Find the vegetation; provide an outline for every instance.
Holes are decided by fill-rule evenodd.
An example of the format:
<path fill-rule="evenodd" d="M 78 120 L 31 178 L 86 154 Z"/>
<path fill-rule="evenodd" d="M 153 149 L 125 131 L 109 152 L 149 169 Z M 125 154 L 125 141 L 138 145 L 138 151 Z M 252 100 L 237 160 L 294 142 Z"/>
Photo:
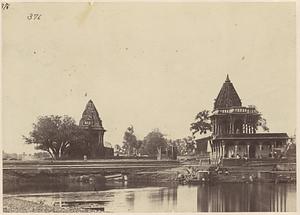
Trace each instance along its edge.
<path fill-rule="evenodd" d="M 160 132 L 159 129 L 155 129 L 152 131 L 147 135 L 145 137 L 142 144 L 141 148 L 141 152 L 142 154 L 146 154 L 150 156 L 156 156 L 160 147 L 166 147 L 167 145 L 167 140 L 165 137 L 165 135 Z"/>
<path fill-rule="evenodd" d="M 195 142 L 193 137 L 189 136 L 181 139 L 172 140 L 168 140 L 168 144 L 176 147 L 177 149 L 178 155 L 185 155 L 192 154 L 194 151 L 196 147 Z"/>
<path fill-rule="evenodd" d="M 49 116 L 42 116 L 38 118 L 37 123 L 33 123 L 33 130 L 30 132 L 28 137 L 23 136 L 26 144 L 35 144 L 35 149 L 44 151 L 48 152 L 53 159 L 59 159 L 65 157 L 70 151 L 71 145 L 82 145 L 77 142 L 81 142 L 86 139 L 86 136 L 76 123 L 74 119 L 68 116 L 56 116 L 53 115 Z"/>
<path fill-rule="evenodd" d="M 212 125 L 209 116 L 209 111 L 207 110 L 203 110 L 197 114 L 195 118 L 195 122 L 191 123 L 191 125 L 190 130 L 191 130 L 193 135 L 197 133 L 201 134 L 205 134 L 209 131 L 212 131 Z"/>
<path fill-rule="evenodd" d="M 137 139 L 134 133 L 134 129 L 133 126 L 129 126 L 125 132 L 124 135 L 123 140 L 123 144 L 122 148 L 123 150 L 128 156 L 137 155 L 140 147 L 141 146 L 141 142 L 137 140 Z"/>

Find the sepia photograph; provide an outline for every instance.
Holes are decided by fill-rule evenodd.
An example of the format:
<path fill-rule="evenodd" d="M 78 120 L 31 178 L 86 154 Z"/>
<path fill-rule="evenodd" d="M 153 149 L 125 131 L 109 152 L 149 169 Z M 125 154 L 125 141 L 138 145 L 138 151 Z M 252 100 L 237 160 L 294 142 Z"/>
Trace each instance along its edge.
<path fill-rule="evenodd" d="M 296 163 L 297 91 L 297 50 L 296 1 L 242 1 L 196 1 L 192 2 L 170 1 L 111 1 L 27 2 L 1 1 L 1 64 L 1 106 L 2 110 L 1 127 L 2 167 L 2 212 L 7 213 L 121 213 L 270 212 L 297 212 L 297 167 Z"/>

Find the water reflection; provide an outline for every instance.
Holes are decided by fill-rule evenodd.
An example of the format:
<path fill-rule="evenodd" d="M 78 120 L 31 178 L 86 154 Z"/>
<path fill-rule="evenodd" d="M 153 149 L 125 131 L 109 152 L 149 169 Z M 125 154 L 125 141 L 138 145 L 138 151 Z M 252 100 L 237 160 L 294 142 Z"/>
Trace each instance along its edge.
<path fill-rule="evenodd" d="M 206 186 L 198 187 L 198 202 L 198 206 L 197 211 L 214 212 L 232 212 L 236 211 L 251 212 L 255 212 L 259 211 L 262 212 L 267 211 L 280 212 L 291 211 L 295 211 L 296 206 L 296 185 L 292 184 L 273 184 L 269 183 L 255 184 L 244 184 L 220 184 L 212 186 Z"/>
<path fill-rule="evenodd" d="M 70 193 L 64 193 L 53 195 L 24 197 L 25 199 L 45 202 L 49 204 L 63 205 L 74 204 L 74 202 L 97 203 L 99 207 L 103 207 L 106 212 L 263 212 L 265 211 L 280 212 L 296 211 L 296 184 L 269 184 L 267 183 L 257 184 L 227 183 L 225 184 L 190 186 L 162 187 L 132 188 L 128 188 L 94 192 Z"/>

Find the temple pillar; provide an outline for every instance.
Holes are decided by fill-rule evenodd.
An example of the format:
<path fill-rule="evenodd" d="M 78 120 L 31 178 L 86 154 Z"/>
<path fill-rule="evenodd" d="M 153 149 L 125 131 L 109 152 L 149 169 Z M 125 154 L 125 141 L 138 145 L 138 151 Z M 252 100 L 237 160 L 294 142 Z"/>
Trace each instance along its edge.
<path fill-rule="evenodd" d="M 221 156 L 224 157 L 224 148 L 222 144 L 221 147 Z"/>
<path fill-rule="evenodd" d="M 212 144 L 212 149 L 211 158 L 213 161 L 215 157 L 215 153 L 214 144 Z"/>
<path fill-rule="evenodd" d="M 218 120 L 214 119 L 214 135 L 218 134 L 217 133 L 217 121 Z"/>
<path fill-rule="evenodd" d="M 226 156 L 225 155 L 225 144 L 223 140 L 222 142 L 222 157 Z"/>
<path fill-rule="evenodd" d="M 246 117 L 244 117 L 243 122 L 243 133 L 246 133 Z"/>
<path fill-rule="evenodd" d="M 230 131 L 231 134 L 235 133 L 233 131 L 233 122 L 231 122 Z"/>
<path fill-rule="evenodd" d="M 217 162 L 217 155 L 218 157 L 217 152 L 217 145 L 215 143 L 215 162 Z"/>
<path fill-rule="evenodd" d="M 216 128 L 217 122 L 216 124 L 216 119 L 214 119 L 214 134 L 216 134 Z"/>
<path fill-rule="evenodd" d="M 237 149 L 238 147 L 236 143 L 234 146 L 234 155 L 236 158 L 237 154 Z"/>
<path fill-rule="evenodd" d="M 259 146 L 259 150 L 260 150 L 259 154 L 259 158 L 262 158 L 262 143 L 260 141 Z"/>
<path fill-rule="evenodd" d="M 271 153 L 273 159 L 274 157 L 274 144 L 272 142 L 271 149 Z"/>
<path fill-rule="evenodd" d="M 249 152 L 250 150 L 249 151 L 250 147 L 250 144 L 248 142 L 247 147 L 247 156 L 249 160 L 250 156 Z"/>

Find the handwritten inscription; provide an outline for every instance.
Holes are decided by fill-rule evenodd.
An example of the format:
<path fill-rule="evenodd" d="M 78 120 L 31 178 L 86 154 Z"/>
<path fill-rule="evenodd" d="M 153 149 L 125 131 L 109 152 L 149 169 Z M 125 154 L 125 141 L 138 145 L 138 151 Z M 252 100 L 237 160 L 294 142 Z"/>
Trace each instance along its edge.
<path fill-rule="evenodd" d="M 2 2 L 1 4 L 2 10 L 8 10 L 10 5 L 9 3 Z"/>
<path fill-rule="evenodd" d="M 30 13 L 27 17 L 28 20 L 40 20 L 42 15 L 43 14 Z"/>

